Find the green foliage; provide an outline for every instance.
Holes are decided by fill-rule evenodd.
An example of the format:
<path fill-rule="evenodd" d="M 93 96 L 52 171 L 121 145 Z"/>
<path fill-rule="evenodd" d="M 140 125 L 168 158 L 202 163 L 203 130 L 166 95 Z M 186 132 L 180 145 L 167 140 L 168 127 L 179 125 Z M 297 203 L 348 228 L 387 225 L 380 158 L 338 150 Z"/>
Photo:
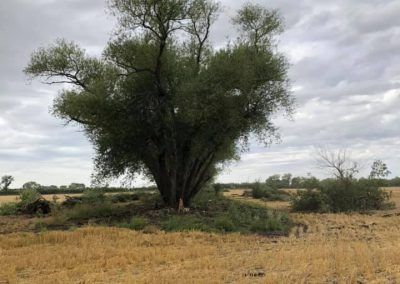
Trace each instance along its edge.
<path fill-rule="evenodd" d="M 118 194 L 113 194 L 108 198 L 112 201 L 110 202 L 117 203 L 124 202 L 135 201 L 140 199 L 140 197 L 138 194 L 122 193 L 116 193 Z"/>
<path fill-rule="evenodd" d="M 308 189 L 306 190 L 300 190 L 294 195 L 291 200 L 291 206 L 293 211 L 304 212 L 320 212 L 320 213 L 329 211 L 329 207 L 326 202 L 327 198 L 324 193 L 319 190 Z"/>
<path fill-rule="evenodd" d="M 147 226 L 150 224 L 149 220 L 146 218 L 138 216 L 135 216 L 131 218 L 129 222 L 118 223 L 117 226 L 122 228 L 126 228 L 134 230 L 142 230 Z"/>
<path fill-rule="evenodd" d="M 20 203 L 23 205 L 25 205 L 33 202 L 42 196 L 40 194 L 36 189 L 32 188 L 27 188 L 29 189 L 23 189 L 20 193 Z"/>
<path fill-rule="evenodd" d="M 0 204 L 0 215 L 4 216 L 5 215 L 17 215 L 18 213 L 18 204 L 14 202 L 9 202 L 11 203 L 6 203 Z"/>
<path fill-rule="evenodd" d="M 276 137 L 276 128 L 272 122 L 272 116 L 279 111 L 291 114 L 293 103 L 287 76 L 288 63 L 273 43 L 274 36 L 281 31 L 281 22 L 275 11 L 270 11 L 260 6 L 246 5 L 239 12 L 234 22 L 242 33 L 242 37 L 222 47 L 213 47 L 208 40 L 212 25 L 219 12 L 219 5 L 211 0 L 186 1 L 166 0 L 111 0 L 108 5 L 119 22 L 119 32 L 109 42 L 101 58 L 90 57 L 76 43 L 60 40 L 47 48 L 41 48 L 34 52 L 25 71 L 30 77 L 42 77 L 49 83 L 69 83 L 71 87 L 63 89 L 54 104 L 54 113 L 58 118 L 79 123 L 96 148 L 95 169 L 99 180 L 126 174 L 131 177 L 138 173 L 150 176 L 156 183 L 165 204 L 171 207 L 176 207 L 181 196 L 186 207 L 191 200 L 217 172 L 221 163 L 237 158 L 240 153 L 237 143 L 244 141 L 251 135 L 257 135 L 262 142 L 269 143 Z"/>
<path fill-rule="evenodd" d="M 215 194 L 216 195 L 222 194 L 221 193 L 223 189 L 223 186 L 221 184 L 217 183 L 215 184 L 213 184 L 213 187 Z"/>
<path fill-rule="evenodd" d="M 89 189 L 91 190 L 85 190 L 81 196 L 82 202 L 90 204 L 101 203 L 105 202 L 106 198 L 105 193 L 99 190 L 95 190 Z"/>
<path fill-rule="evenodd" d="M 244 232 L 257 232 L 261 233 L 277 231 L 287 231 L 291 226 L 291 222 L 289 218 L 286 213 L 282 213 L 268 210 L 262 207 L 254 205 L 245 204 L 237 202 L 235 202 L 230 205 L 228 209 L 227 216 L 231 219 L 237 230 Z"/>
<path fill-rule="evenodd" d="M 252 222 L 250 230 L 254 232 L 273 232 L 286 231 L 286 224 L 282 223 L 282 221 L 277 218 L 271 218 L 264 220 L 260 219 L 256 221 Z"/>
<path fill-rule="evenodd" d="M 223 232 L 232 232 L 236 230 L 237 230 L 237 228 L 234 223 L 229 216 L 220 216 L 215 219 L 214 224 L 217 230 L 219 230 Z"/>
<path fill-rule="evenodd" d="M 86 187 L 85 184 L 81 183 L 71 183 L 68 187 L 69 190 L 85 190 Z"/>
<path fill-rule="evenodd" d="M 251 194 L 253 198 L 258 199 L 263 199 L 271 201 L 285 201 L 289 200 L 289 194 L 282 190 L 281 190 L 274 188 L 269 187 L 268 185 L 257 182 L 252 187 L 252 189 Z"/>
<path fill-rule="evenodd" d="M 367 180 L 349 180 L 329 179 L 322 182 L 320 188 L 314 190 L 300 191 L 292 198 L 292 207 L 294 211 L 332 212 L 341 212 L 377 210 L 386 209 L 392 205 L 389 202 L 389 194 L 385 191 Z"/>
<path fill-rule="evenodd" d="M 129 228 L 135 230 L 142 230 L 143 228 L 149 224 L 149 222 L 146 218 L 140 217 L 132 217 L 129 224 Z"/>
<path fill-rule="evenodd" d="M 273 175 L 267 178 L 266 182 L 264 183 L 269 187 L 275 189 L 281 188 L 281 178 L 279 174 L 275 175 Z"/>
<path fill-rule="evenodd" d="M 32 190 L 36 190 L 38 191 L 41 187 L 41 185 L 36 182 L 32 181 L 28 182 L 27 181 L 24 185 L 23 183 L 22 189 Z"/>
<path fill-rule="evenodd" d="M 161 226 L 163 230 L 168 231 L 190 231 L 194 230 L 205 231 L 213 231 L 209 224 L 202 217 L 198 215 L 173 215 L 169 217 L 169 218 L 162 222 Z"/>

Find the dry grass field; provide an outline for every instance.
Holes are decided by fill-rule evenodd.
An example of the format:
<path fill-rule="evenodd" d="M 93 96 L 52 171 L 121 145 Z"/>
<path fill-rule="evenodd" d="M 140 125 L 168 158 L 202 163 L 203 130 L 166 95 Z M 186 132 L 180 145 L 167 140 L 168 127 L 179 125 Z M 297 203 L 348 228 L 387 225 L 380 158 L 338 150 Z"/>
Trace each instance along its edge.
<path fill-rule="evenodd" d="M 42 196 L 49 201 L 53 201 L 54 196 L 56 196 L 59 203 L 65 200 L 65 196 L 79 196 L 82 194 L 46 194 Z M 19 196 L 0 196 L 0 204 L 4 203 L 13 202 L 18 202 L 19 200 Z"/>
<path fill-rule="evenodd" d="M 221 235 L 195 232 L 181 233 L 167 233 L 159 231 L 145 233 L 122 229 L 99 227 L 87 227 L 71 231 L 57 231 L 38 233 L 17 233 L 0 235 L 0 283 L 400 283 L 400 209 L 372 214 L 291 214 L 294 219 L 304 225 L 295 227 L 289 237 L 270 238 L 252 235 L 229 234 Z M 393 190 L 392 198 L 400 208 L 400 190 Z M 231 198 L 244 199 L 234 194 Z M 282 203 L 275 208 L 284 208 Z M 254 202 L 249 199 L 243 202 Z"/>

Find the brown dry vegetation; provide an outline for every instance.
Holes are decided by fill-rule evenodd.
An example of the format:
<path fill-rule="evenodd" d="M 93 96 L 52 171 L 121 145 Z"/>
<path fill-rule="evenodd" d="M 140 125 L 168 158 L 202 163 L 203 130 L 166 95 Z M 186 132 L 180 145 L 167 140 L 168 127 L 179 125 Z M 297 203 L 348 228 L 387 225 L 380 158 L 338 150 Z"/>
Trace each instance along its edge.
<path fill-rule="evenodd" d="M 295 227 L 289 237 L 271 238 L 233 234 L 220 235 L 195 232 L 187 233 L 167 233 L 156 231 L 150 234 L 122 229 L 98 227 L 88 227 L 68 232 L 20 233 L 0 235 L 0 282 L 5 281 L 12 283 L 400 283 L 400 218 L 397 209 L 389 212 L 382 212 L 369 215 L 363 214 L 291 214 L 294 219 L 305 225 Z M 393 199 L 400 207 L 400 191 L 393 190 Z M 232 198 L 241 198 L 235 194 Z M 252 202 L 249 198 L 246 202 Z"/>

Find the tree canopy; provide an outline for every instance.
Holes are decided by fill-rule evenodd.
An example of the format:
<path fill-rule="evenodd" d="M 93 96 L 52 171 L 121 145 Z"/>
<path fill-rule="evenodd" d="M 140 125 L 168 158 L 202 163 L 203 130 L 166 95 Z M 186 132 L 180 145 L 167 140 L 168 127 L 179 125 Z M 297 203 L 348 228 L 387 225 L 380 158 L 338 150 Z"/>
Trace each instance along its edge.
<path fill-rule="evenodd" d="M 154 180 L 166 205 L 176 208 L 181 198 L 185 206 L 189 206 L 191 198 L 214 177 L 218 169 L 224 162 L 237 158 L 251 135 L 256 135 L 260 140 L 268 144 L 277 133 L 271 118 L 277 111 L 292 112 L 293 99 L 289 91 L 286 60 L 277 50 L 273 36 L 281 31 L 282 24 L 277 12 L 268 10 L 258 5 L 246 4 L 233 20 L 241 33 L 240 37 L 219 48 L 214 47 L 209 40 L 211 28 L 221 9 L 219 4 L 211 0 L 110 0 L 109 8 L 119 21 L 119 29 L 107 45 L 101 57 L 90 57 L 76 43 L 60 39 L 50 46 L 36 50 L 33 54 L 25 72 L 33 78 L 42 77 L 49 84 L 67 84 L 54 101 L 53 112 L 57 117 L 79 124 L 95 147 L 96 153 L 95 165 L 97 178 L 104 179 L 125 175 L 131 177 L 141 172 Z"/>

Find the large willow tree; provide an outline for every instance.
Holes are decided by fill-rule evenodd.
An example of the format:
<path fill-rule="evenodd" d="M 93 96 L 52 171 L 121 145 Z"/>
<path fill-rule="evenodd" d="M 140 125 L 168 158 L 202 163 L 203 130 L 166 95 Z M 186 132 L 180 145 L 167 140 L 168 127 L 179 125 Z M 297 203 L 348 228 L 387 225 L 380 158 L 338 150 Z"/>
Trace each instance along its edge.
<path fill-rule="evenodd" d="M 54 45 L 39 49 L 33 53 L 25 72 L 33 78 L 41 77 L 49 84 L 63 84 L 64 88 L 55 100 L 53 110 L 57 117 L 79 124 L 95 147 L 97 155 L 95 161 L 97 177 L 105 179 L 124 175 L 133 176 L 138 173 L 146 174 L 154 180 L 166 205 L 175 208 L 182 198 L 185 206 L 190 206 L 190 201 L 215 174 L 221 163 L 236 158 L 251 134 L 266 142 L 275 134 L 276 129 L 271 121 L 271 116 L 278 111 L 290 112 L 293 102 L 288 90 L 287 65 L 284 57 L 277 52 L 274 36 L 281 31 L 281 22 L 275 11 L 269 11 L 259 6 L 248 4 L 239 11 L 233 22 L 240 30 L 241 36 L 222 47 L 213 47 L 209 41 L 210 29 L 220 10 L 219 5 L 211 0 L 111 0 L 108 7 L 119 20 L 118 33 L 111 38 L 100 58 L 88 56 L 83 49 L 72 42 L 58 40 Z"/>

